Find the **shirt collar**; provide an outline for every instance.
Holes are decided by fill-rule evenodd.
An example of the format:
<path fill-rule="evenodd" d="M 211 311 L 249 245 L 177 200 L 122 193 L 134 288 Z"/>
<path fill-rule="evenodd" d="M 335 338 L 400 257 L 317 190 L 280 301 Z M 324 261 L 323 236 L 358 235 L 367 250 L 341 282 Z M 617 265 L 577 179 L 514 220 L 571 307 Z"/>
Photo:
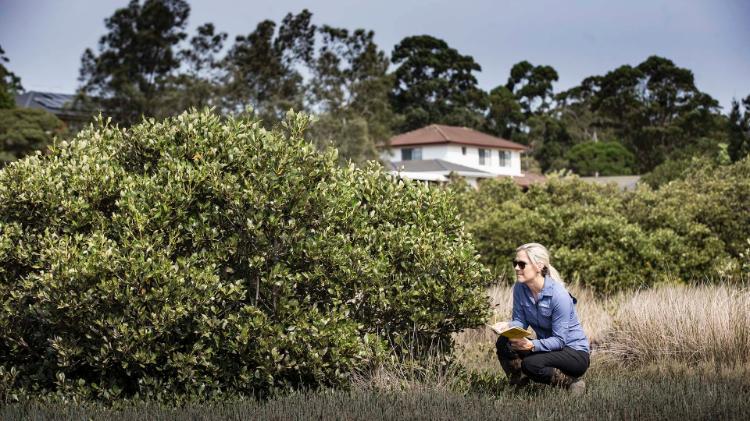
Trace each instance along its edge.
<path fill-rule="evenodd" d="M 554 284 L 555 281 L 549 276 L 544 276 L 544 284 L 542 289 L 540 292 L 540 297 L 545 296 L 553 296 Z M 531 296 L 531 290 L 526 284 L 522 284 L 526 289 Z"/>

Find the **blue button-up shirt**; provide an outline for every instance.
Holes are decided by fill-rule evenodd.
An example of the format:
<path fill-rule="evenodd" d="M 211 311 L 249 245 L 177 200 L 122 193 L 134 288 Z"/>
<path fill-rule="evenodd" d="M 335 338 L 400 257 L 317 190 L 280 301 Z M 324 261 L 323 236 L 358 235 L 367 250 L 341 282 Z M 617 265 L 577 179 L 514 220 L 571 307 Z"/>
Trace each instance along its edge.
<path fill-rule="evenodd" d="M 517 281 L 513 289 L 513 306 L 511 326 L 518 326 L 525 329 L 530 325 L 536 333 L 538 339 L 532 340 L 535 352 L 546 352 L 560 350 L 567 346 L 573 349 L 589 352 L 589 342 L 578 319 L 573 299 L 562 284 L 547 276 L 544 280 L 544 285 L 539 295 L 538 300 L 533 297 L 529 287 Z"/>

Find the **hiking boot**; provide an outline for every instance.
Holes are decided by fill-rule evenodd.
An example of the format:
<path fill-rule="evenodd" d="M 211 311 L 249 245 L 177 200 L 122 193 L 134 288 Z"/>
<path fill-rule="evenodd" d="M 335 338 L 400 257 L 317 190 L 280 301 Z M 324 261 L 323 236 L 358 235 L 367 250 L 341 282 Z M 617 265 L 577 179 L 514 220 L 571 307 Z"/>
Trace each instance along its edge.
<path fill-rule="evenodd" d="M 511 359 L 500 358 L 501 367 L 502 367 L 511 386 L 521 387 L 525 386 L 529 383 L 530 379 L 523 373 L 521 368 L 522 360 L 521 358 L 517 358 Z"/>
<path fill-rule="evenodd" d="M 572 395 L 578 396 L 582 395 L 585 391 L 585 383 L 582 379 L 570 376 L 564 373 L 560 370 L 556 368 L 553 368 L 552 378 L 551 379 L 550 384 L 554 386 L 561 387 L 569 390 Z"/>
<path fill-rule="evenodd" d="M 568 388 L 569 391 L 572 396 L 582 396 L 585 392 L 586 384 L 585 386 L 585 381 L 579 378 L 573 381 Z"/>

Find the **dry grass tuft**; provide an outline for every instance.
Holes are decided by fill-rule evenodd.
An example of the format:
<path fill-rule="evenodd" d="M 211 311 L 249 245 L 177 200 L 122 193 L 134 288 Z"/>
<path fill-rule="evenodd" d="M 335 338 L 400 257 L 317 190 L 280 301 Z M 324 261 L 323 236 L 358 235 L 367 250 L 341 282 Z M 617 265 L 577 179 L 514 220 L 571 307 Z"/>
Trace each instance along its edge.
<path fill-rule="evenodd" d="M 603 352 L 617 361 L 644 363 L 670 360 L 693 363 L 698 362 L 711 362 L 724 365 L 732 365 L 750 362 L 750 291 L 747 287 L 721 286 L 680 287 L 672 286 L 635 292 L 622 302 L 613 318 L 611 327 L 604 343 Z"/>

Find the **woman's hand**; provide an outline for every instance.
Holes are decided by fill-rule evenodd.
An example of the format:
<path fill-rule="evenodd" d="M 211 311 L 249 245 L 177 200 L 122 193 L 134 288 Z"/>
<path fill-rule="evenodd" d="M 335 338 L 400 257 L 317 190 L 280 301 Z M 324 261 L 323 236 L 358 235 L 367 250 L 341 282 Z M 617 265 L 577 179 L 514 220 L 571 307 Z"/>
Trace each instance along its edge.
<path fill-rule="evenodd" d="M 518 351 L 531 351 L 533 347 L 533 343 L 526 338 L 519 338 L 517 339 L 509 339 L 510 345 L 513 350 Z"/>

